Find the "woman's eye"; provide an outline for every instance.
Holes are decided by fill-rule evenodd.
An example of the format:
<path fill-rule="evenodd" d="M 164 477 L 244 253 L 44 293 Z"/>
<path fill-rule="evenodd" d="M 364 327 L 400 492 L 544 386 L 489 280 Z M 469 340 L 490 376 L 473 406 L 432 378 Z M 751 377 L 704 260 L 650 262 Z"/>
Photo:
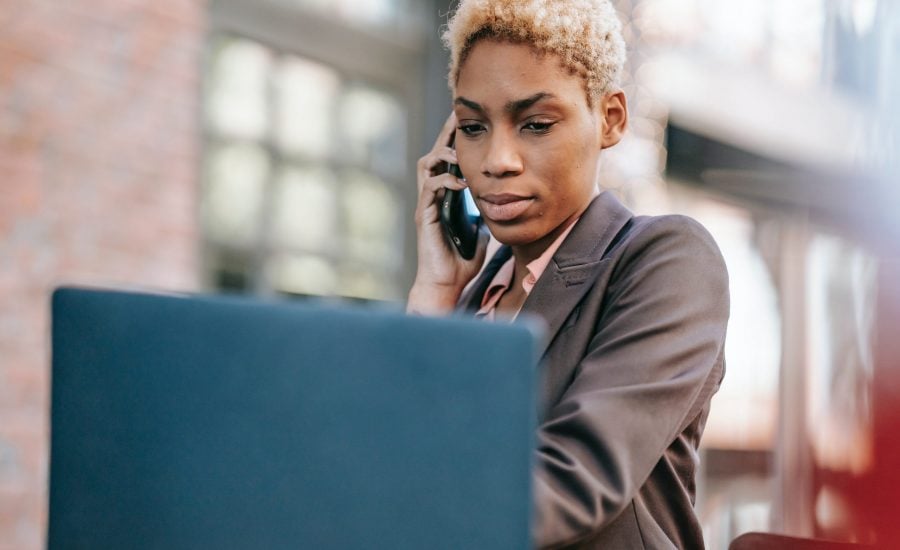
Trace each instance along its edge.
<path fill-rule="evenodd" d="M 543 134 L 548 132 L 554 123 L 548 122 L 529 122 L 524 125 L 523 129 L 535 134 Z"/>
<path fill-rule="evenodd" d="M 466 124 L 458 126 L 458 128 L 465 136 L 472 137 L 478 135 L 484 131 L 484 127 L 479 124 Z"/>

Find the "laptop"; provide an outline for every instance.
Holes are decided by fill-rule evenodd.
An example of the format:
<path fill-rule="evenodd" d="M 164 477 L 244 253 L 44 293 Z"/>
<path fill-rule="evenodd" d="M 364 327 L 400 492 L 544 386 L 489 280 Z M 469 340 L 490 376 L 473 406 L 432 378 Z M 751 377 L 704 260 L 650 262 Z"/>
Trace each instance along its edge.
<path fill-rule="evenodd" d="M 241 298 L 165 295 L 64 288 L 52 296 L 52 392 L 48 548 L 263 548 L 518 549 L 530 547 L 531 471 L 536 415 L 536 335 L 532 326 L 493 324 L 458 318 L 421 318 L 370 308 L 267 302 Z"/>

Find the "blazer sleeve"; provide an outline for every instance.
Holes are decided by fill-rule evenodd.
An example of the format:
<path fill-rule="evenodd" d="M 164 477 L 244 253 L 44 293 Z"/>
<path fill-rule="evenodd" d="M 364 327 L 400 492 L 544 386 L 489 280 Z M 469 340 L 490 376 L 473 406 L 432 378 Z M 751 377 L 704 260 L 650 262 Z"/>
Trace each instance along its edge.
<path fill-rule="evenodd" d="M 575 542 L 600 530 L 628 506 L 673 441 L 708 403 L 720 380 L 707 380 L 722 357 L 729 306 L 727 273 L 721 255 L 710 234 L 698 223 L 681 215 L 655 218 L 622 244 L 623 250 L 614 267 L 598 317 L 577 321 L 596 324 L 590 344 L 561 400 L 550 410 L 538 430 L 534 485 L 536 510 L 534 532 L 536 545 L 542 548 Z"/>

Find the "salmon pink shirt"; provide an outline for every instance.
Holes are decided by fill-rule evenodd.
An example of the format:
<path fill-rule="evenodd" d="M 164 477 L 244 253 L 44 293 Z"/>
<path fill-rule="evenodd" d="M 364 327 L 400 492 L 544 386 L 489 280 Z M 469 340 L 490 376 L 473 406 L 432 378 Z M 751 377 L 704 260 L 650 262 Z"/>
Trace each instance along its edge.
<path fill-rule="evenodd" d="M 476 317 L 491 321 L 495 320 L 496 307 L 501 298 L 509 288 L 513 280 L 515 264 L 515 256 L 511 256 L 497 272 L 493 278 L 484 294 L 480 309 L 476 313 Z M 526 265 L 528 273 L 522 281 L 522 285 L 527 297 L 536 283 L 545 270 L 554 255 L 579 219 L 575 219 L 540 256 Z M 519 313 L 518 309 L 512 318 L 513 320 Z"/>

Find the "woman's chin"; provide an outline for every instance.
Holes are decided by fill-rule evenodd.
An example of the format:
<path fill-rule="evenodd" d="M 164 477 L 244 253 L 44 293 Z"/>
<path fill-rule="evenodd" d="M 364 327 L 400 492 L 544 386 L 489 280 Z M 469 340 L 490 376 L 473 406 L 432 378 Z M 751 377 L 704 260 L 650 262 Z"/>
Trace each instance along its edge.
<path fill-rule="evenodd" d="M 503 245 L 512 246 L 519 246 L 529 244 L 538 240 L 541 238 L 540 233 L 529 228 L 516 224 L 494 224 L 487 222 L 488 228 L 494 238 Z"/>

